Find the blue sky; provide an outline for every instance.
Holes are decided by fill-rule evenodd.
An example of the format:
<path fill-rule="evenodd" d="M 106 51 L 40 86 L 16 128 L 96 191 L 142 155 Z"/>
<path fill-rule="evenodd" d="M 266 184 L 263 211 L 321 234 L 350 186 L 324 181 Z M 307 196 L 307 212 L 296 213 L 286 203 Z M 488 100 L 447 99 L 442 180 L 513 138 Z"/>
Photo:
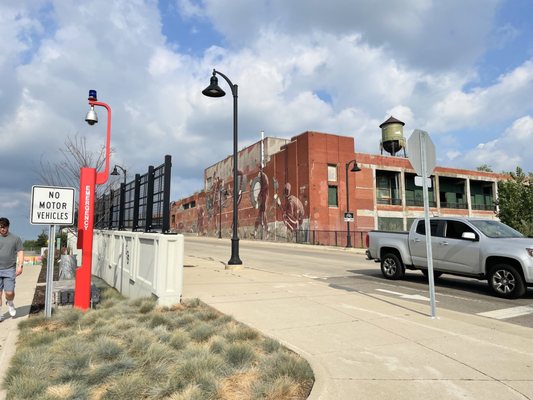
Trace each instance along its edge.
<path fill-rule="evenodd" d="M 529 152 L 533 136 L 533 3 L 529 0 L 396 0 L 392 1 L 352 0 L 97 0 L 79 2 L 64 0 L 20 0 L 0 2 L 0 32 L 4 42 L 0 49 L 0 133 L 1 143 L 0 214 L 12 219 L 12 230 L 31 240 L 44 228 L 29 225 L 31 186 L 44 183 L 39 174 L 43 163 L 60 163 L 67 138 L 86 138 L 89 149 L 96 149 L 104 143 L 105 124 L 90 127 L 84 123 L 88 89 L 98 89 L 99 99 L 113 107 L 112 164 L 120 164 L 132 174 L 145 172 L 148 165 L 160 165 L 165 154 L 173 155 L 172 199 L 178 199 L 202 188 L 203 169 L 232 153 L 232 98 L 212 99 L 201 95 L 215 67 L 239 85 L 239 148 L 258 141 L 263 129 L 266 135 L 288 138 L 309 130 L 354 136 L 357 151 L 379 154 L 380 124 L 391 115 L 405 122 L 406 139 L 416 127 L 429 132 L 436 146 L 438 165 L 473 169 L 487 163 L 497 172 L 513 170 L 518 166 L 533 172 L 533 160 Z"/>

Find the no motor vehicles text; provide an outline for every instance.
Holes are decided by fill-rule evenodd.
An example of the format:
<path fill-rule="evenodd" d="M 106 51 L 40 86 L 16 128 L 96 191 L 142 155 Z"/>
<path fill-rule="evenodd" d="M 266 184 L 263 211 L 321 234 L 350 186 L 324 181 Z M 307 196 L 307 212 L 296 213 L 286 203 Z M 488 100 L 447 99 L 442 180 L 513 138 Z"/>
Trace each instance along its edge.
<path fill-rule="evenodd" d="M 66 210 L 67 208 L 67 203 L 65 202 L 58 202 L 50 201 L 44 202 L 46 201 L 40 201 L 39 204 L 39 208 L 43 209 L 62 210 Z"/>

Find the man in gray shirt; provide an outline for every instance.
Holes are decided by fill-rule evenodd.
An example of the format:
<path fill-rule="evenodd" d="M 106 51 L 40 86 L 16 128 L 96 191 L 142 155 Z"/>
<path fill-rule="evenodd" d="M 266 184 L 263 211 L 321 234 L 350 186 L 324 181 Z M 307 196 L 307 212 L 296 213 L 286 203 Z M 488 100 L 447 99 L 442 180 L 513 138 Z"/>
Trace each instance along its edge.
<path fill-rule="evenodd" d="M 9 313 L 13 318 L 16 314 L 16 309 L 13 302 L 15 295 L 15 279 L 23 272 L 23 259 L 24 257 L 22 241 L 18 236 L 14 235 L 9 232 L 9 219 L 2 217 L 0 219 L 0 308 L 2 303 L 2 293 L 5 292 L 6 302 Z M 0 312 L 0 323 L 4 318 L 4 314 Z"/>

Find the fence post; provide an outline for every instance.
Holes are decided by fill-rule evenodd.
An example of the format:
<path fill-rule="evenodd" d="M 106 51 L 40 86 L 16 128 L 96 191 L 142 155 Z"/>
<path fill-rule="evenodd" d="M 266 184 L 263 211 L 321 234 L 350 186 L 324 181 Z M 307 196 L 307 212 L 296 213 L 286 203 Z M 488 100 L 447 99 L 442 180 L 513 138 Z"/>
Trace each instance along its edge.
<path fill-rule="evenodd" d="M 147 181 L 146 207 L 145 224 L 145 232 L 150 232 L 152 228 L 153 212 L 154 183 L 154 167 L 150 165 L 148 168 Z"/>
<path fill-rule="evenodd" d="M 140 192 L 140 174 L 136 174 L 135 176 L 134 187 L 134 199 L 133 214 L 132 231 L 136 231 L 138 229 L 139 215 Z"/>
<path fill-rule="evenodd" d="M 120 230 L 124 230 L 125 226 L 124 225 L 125 205 L 126 186 L 123 182 L 120 185 L 120 197 L 119 212 L 118 229 Z"/>
<path fill-rule="evenodd" d="M 110 192 L 109 215 L 109 217 L 107 227 L 110 231 L 113 227 L 113 206 L 114 192 L 112 189 Z"/>
<path fill-rule="evenodd" d="M 171 156 L 166 154 L 164 164 L 164 170 L 163 208 L 162 233 L 166 233 L 170 231 L 170 203 L 171 181 Z"/>

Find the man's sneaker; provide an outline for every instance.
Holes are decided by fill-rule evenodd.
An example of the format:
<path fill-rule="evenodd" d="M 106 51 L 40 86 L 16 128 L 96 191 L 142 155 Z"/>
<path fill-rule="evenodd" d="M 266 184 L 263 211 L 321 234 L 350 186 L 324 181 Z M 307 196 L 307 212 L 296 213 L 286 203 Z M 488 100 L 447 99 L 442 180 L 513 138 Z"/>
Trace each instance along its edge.
<path fill-rule="evenodd" d="M 0 322 L 4 321 L 5 318 L 3 313 L 1 313 L 0 316 Z"/>
<path fill-rule="evenodd" d="M 6 303 L 8 307 L 9 315 L 10 313 L 11 317 L 15 317 L 17 312 L 15 306 L 13 302 L 6 302 Z"/>

